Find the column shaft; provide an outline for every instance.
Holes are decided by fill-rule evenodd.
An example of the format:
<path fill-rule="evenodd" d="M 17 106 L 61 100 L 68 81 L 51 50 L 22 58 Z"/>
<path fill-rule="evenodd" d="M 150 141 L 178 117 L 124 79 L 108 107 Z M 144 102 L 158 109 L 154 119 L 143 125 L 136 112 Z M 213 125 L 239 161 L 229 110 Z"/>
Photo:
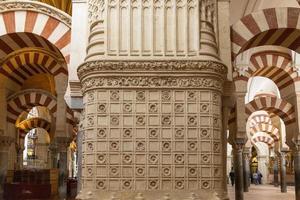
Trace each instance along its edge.
<path fill-rule="evenodd" d="M 300 200 L 300 150 L 295 150 L 294 155 L 294 166 L 295 176 L 294 174 L 295 180 L 295 190 L 296 198 L 294 199 L 299 200 Z"/>
<path fill-rule="evenodd" d="M 0 198 L 2 197 L 4 189 L 4 185 L 6 177 L 8 166 L 8 152 L 3 152 L 5 151 L 1 152 L 0 153 Z"/>
<path fill-rule="evenodd" d="M 274 164 L 273 169 L 274 179 L 273 183 L 275 187 L 278 187 L 279 185 L 278 169 L 278 159 L 276 156 L 274 159 Z"/>
<path fill-rule="evenodd" d="M 244 190 L 243 172 L 243 160 L 242 149 L 244 148 L 240 147 L 243 145 L 235 145 L 237 146 L 235 150 L 234 151 L 234 161 L 235 179 L 235 200 L 243 200 L 244 198 L 243 192 Z"/>
<path fill-rule="evenodd" d="M 280 158 L 281 158 L 280 176 L 281 190 L 282 193 L 286 193 L 287 191 L 286 175 L 286 154 L 285 152 L 281 152 Z"/>
<path fill-rule="evenodd" d="M 244 181 L 243 179 L 244 187 L 244 192 L 248 192 L 249 190 L 250 180 L 249 182 L 250 173 L 249 158 L 248 153 L 244 153 L 243 156 L 243 171 Z"/>

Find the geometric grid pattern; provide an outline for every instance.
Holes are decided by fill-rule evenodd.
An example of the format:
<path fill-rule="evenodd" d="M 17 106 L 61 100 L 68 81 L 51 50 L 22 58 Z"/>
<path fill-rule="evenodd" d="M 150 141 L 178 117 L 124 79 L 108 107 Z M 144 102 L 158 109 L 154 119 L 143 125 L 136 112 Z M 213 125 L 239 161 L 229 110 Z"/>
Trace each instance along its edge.
<path fill-rule="evenodd" d="M 221 188 L 222 172 L 221 133 L 222 127 L 220 106 L 221 102 L 220 94 L 210 91 L 190 90 L 97 90 L 86 94 L 84 98 L 86 115 L 85 124 L 85 135 L 83 141 L 83 172 L 82 177 L 84 187 L 102 190 L 189 190 Z"/>

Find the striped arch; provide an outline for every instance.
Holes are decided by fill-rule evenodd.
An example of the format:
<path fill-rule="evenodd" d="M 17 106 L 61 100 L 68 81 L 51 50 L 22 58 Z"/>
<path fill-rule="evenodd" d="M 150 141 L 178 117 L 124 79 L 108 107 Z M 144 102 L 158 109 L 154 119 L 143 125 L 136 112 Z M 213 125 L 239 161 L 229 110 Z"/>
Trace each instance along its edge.
<path fill-rule="evenodd" d="M 14 51 L 14 48 L 23 48 L 31 46 L 41 47 L 41 48 L 45 47 L 53 50 L 53 44 L 61 53 L 68 64 L 69 62 L 70 56 L 71 26 L 71 17 L 65 13 L 43 3 L 23 1 L 23 4 L 18 4 L 19 6 L 15 8 L 11 8 L 11 2 L 4 1 L 0 3 L 0 39 L 1 51 L 0 53 L 1 57 L 6 54 L 7 55 Z M 20 37 L 17 33 L 23 33 L 25 37 Z M 36 6 L 32 9 L 29 4 Z M 1 36 L 7 37 L 5 41 Z"/>
<path fill-rule="evenodd" d="M 260 123 L 268 124 L 272 124 L 272 121 L 269 115 L 267 114 L 259 114 L 254 116 L 250 119 L 249 124 L 250 122 L 250 128 L 254 127 L 255 126 Z"/>
<path fill-rule="evenodd" d="M 250 128 L 250 135 L 252 136 L 256 135 L 254 134 L 258 132 L 263 132 L 268 134 L 269 135 L 273 138 L 275 142 L 279 141 L 280 137 L 280 134 L 279 129 L 271 124 L 260 123 L 258 124 L 257 124 L 253 127 Z"/>
<path fill-rule="evenodd" d="M 42 118 L 38 117 L 33 117 L 35 118 L 30 118 L 23 121 L 18 124 L 17 127 L 20 131 L 20 137 L 25 138 L 26 134 L 31 130 L 37 128 L 41 128 L 45 130 L 49 133 L 50 133 L 51 127 L 51 123 L 48 121 Z"/>
<path fill-rule="evenodd" d="M 263 135 L 265 136 L 258 135 L 260 136 L 253 136 L 251 139 L 251 144 L 254 145 L 258 142 L 266 143 L 269 147 L 274 147 L 275 142 L 274 141 L 272 137 L 268 135 Z"/>
<path fill-rule="evenodd" d="M 48 73 L 54 76 L 54 77 L 60 74 L 68 75 L 68 71 L 67 67 L 62 60 L 58 60 L 56 56 L 48 51 L 40 49 L 26 49 L 16 53 L 15 52 L 11 55 L 1 64 L 0 73 L 12 80 L 18 84 L 21 85 L 30 77 L 36 74 Z"/>
<path fill-rule="evenodd" d="M 265 77 L 271 79 L 277 86 L 281 90 L 292 84 L 296 81 L 300 80 L 296 71 L 293 67 L 292 59 L 290 55 L 281 52 L 271 51 L 263 51 L 252 55 L 250 59 L 250 64 L 248 69 L 241 75 L 234 71 L 234 80 L 243 80 L 248 81 L 249 77 L 260 76 Z"/>
<path fill-rule="evenodd" d="M 8 111 L 7 121 L 11 123 L 16 123 L 17 120 L 20 115 L 23 111 L 27 111 L 31 109 L 36 106 L 43 106 L 47 108 L 50 112 L 54 118 L 56 118 L 57 104 L 57 102 L 56 97 L 49 93 L 42 90 L 25 90 L 23 91 L 15 94 L 7 99 L 7 113 Z"/>
<path fill-rule="evenodd" d="M 231 27 L 232 56 L 233 61 L 238 54 L 250 48 L 265 45 L 273 45 L 286 47 L 300 53 L 300 25 L 299 20 L 300 12 L 300 8 L 284 7 L 280 8 L 271 8 L 258 11 L 245 16 L 236 23 Z"/>
<path fill-rule="evenodd" d="M 276 96 L 263 94 L 265 95 L 264 96 L 260 96 L 255 98 L 255 99 L 248 103 L 246 105 L 245 111 L 248 116 L 247 119 L 253 112 L 263 110 L 269 112 L 270 114 L 273 113 L 280 117 L 284 122 L 286 126 L 287 125 L 292 123 L 295 122 L 295 118 L 294 107 L 289 103 L 284 100 L 277 98 Z"/>

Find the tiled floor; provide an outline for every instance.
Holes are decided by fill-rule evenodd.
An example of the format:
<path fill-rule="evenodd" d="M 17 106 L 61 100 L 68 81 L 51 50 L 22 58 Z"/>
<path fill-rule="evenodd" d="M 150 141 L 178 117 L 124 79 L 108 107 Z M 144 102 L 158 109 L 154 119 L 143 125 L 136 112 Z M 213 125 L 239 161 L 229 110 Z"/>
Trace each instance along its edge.
<path fill-rule="evenodd" d="M 244 194 L 244 200 L 294 200 L 295 198 L 295 196 L 294 187 L 290 186 L 288 186 L 288 192 L 286 193 L 281 193 L 280 191 L 280 187 L 275 187 L 271 185 L 251 185 L 250 189 L 249 187 L 249 192 L 245 193 Z M 234 187 L 232 187 L 228 185 L 228 191 L 230 200 L 235 200 L 234 195 Z"/>

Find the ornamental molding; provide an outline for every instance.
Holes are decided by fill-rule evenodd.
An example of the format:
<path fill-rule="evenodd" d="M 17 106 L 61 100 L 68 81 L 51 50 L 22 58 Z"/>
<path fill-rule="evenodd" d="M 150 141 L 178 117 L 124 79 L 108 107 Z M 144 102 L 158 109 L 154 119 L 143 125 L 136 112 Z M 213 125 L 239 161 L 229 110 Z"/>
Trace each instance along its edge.
<path fill-rule="evenodd" d="M 179 76 L 181 77 L 175 76 L 108 76 L 106 77 L 93 77 L 87 78 L 82 81 L 82 87 L 83 93 L 93 89 L 104 88 L 115 88 L 113 89 L 120 88 L 178 88 L 213 89 L 222 92 L 223 86 L 223 81 L 216 79 L 207 77 L 205 78 L 202 76 Z"/>
<path fill-rule="evenodd" d="M 54 7 L 47 5 L 47 4 L 35 1 L 15 0 L 13 1 L 9 0 L 7 1 L 0 1 L 0 13 L 4 13 L 5 12 L 23 10 L 29 11 L 39 12 L 58 19 L 58 20 L 62 22 L 66 25 L 71 28 L 72 20 L 71 16 L 70 16 L 66 13 Z"/>
<path fill-rule="evenodd" d="M 152 61 L 102 61 L 99 60 L 95 61 L 90 61 L 82 64 L 78 69 L 78 75 L 81 80 L 84 77 L 89 74 L 96 73 L 100 73 L 112 71 L 117 72 L 115 71 L 126 72 L 141 72 L 144 74 L 145 71 L 150 72 L 160 72 L 165 71 L 174 73 L 178 72 L 182 73 L 183 72 L 194 72 L 198 73 L 203 72 L 210 72 L 218 74 L 224 77 L 227 73 L 227 67 L 223 64 L 219 62 L 209 61 L 194 61 L 190 60 L 172 61 L 164 60 L 166 61 L 156 61 L 158 60 Z"/>

